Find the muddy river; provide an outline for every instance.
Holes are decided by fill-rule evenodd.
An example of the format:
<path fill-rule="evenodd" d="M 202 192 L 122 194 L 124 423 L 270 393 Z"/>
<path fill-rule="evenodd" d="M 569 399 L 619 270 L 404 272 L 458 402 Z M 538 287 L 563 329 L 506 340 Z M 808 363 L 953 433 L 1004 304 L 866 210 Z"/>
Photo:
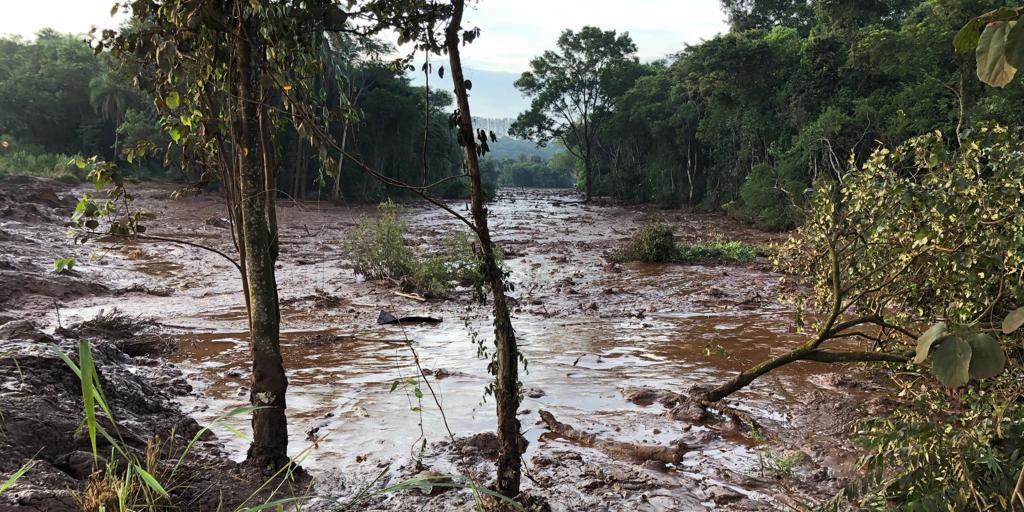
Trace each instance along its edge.
<path fill-rule="evenodd" d="M 780 240 L 780 235 L 759 232 L 720 215 L 583 203 L 571 191 L 505 190 L 489 207 L 494 237 L 504 249 L 514 288 L 513 323 L 529 366 L 522 377 L 526 394 L 519 416 L 529 443 L 527 464 L 573 451 L 602 466 L 604 455 L 549 435 L 537 412 L 544 409 L 565 423 L 607 439 L 666 445 L 682 438 L 690 448 L 679 467 L 635 470 L 658 472 L 657 483 L 604 502 L 594 510 L 679 509 L 785 509 L 807 500 L 825 499 L 842 483 L 854 457 L 846 449 L 847 415 L 835 410 L 860 391 L 843 387 L 845 369 L 807 363 L 793 364 L 768 376 L 728 400 L 731 405 L 752 415 L 767 430 L 763 437 L 670 419 L 661 405 L 629 402 L 623 391 L 640 387 L 683 392 L 696 385 L 714 385 L 754 362 L 780 352 L 803 338 L 793 331 L 791 308 L 778 302 L 779 278 L 764 260 L 745 265 L 662 265 L 609 263 L 602 256 L 645 223 L 661 218 L 674 224 L 679 240 L 737 239 L 761 245 Z M 354 274 L 342 250 L 341 238 L 362 217 L 375 215 L 374 207 L 317 201 L 281 202 L 278 213 L 282 248 L 278 271 L 283 323 L 282 346 L 290 385 L 288 393 L 290 449 L 314 475 L 367 474 L 391 462 L 396 468 L 414 456 L 425 436 L 430 445 L 447 439 L 446 425 L 457 438 L 494 430 L 494 404 L 484 396 L 487 362 L 477 356 L 476 336 L 491 344 L 489 307 L 477 305 L 465 289 L 448 300 L 419 301 L 397 295 L 388 283 L 365 282 Z M 248 349 L 240 281 L 231 264 L 212 252 L 166 243 L 105 244 L 98 241 L 74 245 L 58 225 L 8 218 L 0 226 L 9 236 L 50 240 L 59 253 L 77 255 L 79 279 L 124 292 L 115 294 L 70 294 L 56 302 L 25 296 L 6 316 L 32 315 L 47 324 L 68 323 L 114 308 L 156 320 L 176 348 L 167 358 L 185 372 L 194 390 L 180 405 L 203 424 L 248 401 Z M 179 238 L 232 252 L 221 203 L 215 195 L 171 201 L 169 187 L 145 186 L 137 201 L 158 215 L 150 234 Z M 447 234 L 463 228 L 445 212 L 413 202 L 400 208 L 412 242 L 429 251 Z M 418 375 L 411 348 L 415 350 L 444 412 L 444 419 L 428 392 L 420 405 L 409 387 L 391 384 Z M 764 472 L 765 455 L 800 450 L 806 455 L 789 476 Z M 376 321 L 379 312 L 442 318 L 437 325 L 380 326 Z M 244 459 L 247 441 L 222 430 L 219 436 L 235 459 Z M 428 466 L 452 468 L 449 458 L 428 450 Z M 242 433 L 248 430 L 247 418 L 235 418 L 229 424 Z M 609 489 L 584 490 L 575 483 L 563 492 L 608 493 Z M 46 257 L 25 248 L 22 259 Z"/>

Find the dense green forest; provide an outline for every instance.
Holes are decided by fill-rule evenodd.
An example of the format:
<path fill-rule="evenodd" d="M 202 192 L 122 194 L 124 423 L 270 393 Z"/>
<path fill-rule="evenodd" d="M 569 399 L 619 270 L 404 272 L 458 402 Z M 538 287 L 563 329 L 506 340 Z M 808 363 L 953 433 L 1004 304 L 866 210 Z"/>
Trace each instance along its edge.
<path fill-rule="evenodd" d="M 1018 83 L 999 89 L 984 86 L 974 78 L 974 56 L 955 53 L 951 41 L 966 19 L 1004 4 L 998 1 L 912 0 L 854 2 L 752 1 L 728 0 L 723 3 L 731 24 L 730 32 L 683 49 L 661 61 L 646 65 L 636 63 L 635 48 L 628 48 L 593 81 L 607 100 L 590 113 L 597 128 L 593 140 L 594 193 L 634 202 L 682 203 L 723 210 L 764 227 L 785 228 L 797 224 L 803 193 L 818 178 L 832 174 L 851 158 L 861 161 L 875 149 L 935 130 L 951 133 L 969 130 L 977 121 L 994 120 L 1017 125 L 1022 119 L 1015 108 L 1024 90 Z M 520 134 L 544 139 L 528 127 L 537 125 L 538 103 L 519 118 Z M 626 88 L 621 82 L 626 68 L 638 78 Z M 584 141 L 569 133 L 564 142 L 582 149 Z M 611 46 L 595 42 L 597 51 L 606 54 Z M 576 42 L 587 40 L 581 32 L 573 35 Z"/>
<path fill-rule="evenodd" d="M 6 92 L 0 98 L 0 137 L 10 145 L 0 164 L 0 173 L 28 173 L 55 176 L 73 176 L 77 171 L 70 163 L 72 155 L 97 156 L 122 162 L 135 176 L 197 180 L 200 173 L 182 162 L 171 137 L 161 126 L 152 98 L 133 86 L 107 54 L 96 55 L 83 38 L 44 29 L 31 43 L 17 38 L 0 39 L 0 88 Z M 333 39 L 329 54 L 335 64 L 325 75 L 315 79 L 330 105 L 344 104 L 356 112 L 356 121 L 333 123 L 331 129 L 341 141 L 343 135 L 360 159 L 390 176 L 413 182 L 443 178 L 461 172 L 460 150 L 446 122 L 452 96 L 442 91 L 431 91 L 428 138 L 424 139 L 424 89 L 411 86 L 403 72 L 394 70 L 383 59 L 389 48 L 376 41 L 359 45 L 340 37 Z M 352 160 L 343 161 L 335 177 L 321 173 L 321 158 L 288 127 L 281 127 L 278 184 L 282 194 L 296 198 L 329 197 L 379 200 L 396 193 L 365 175 Z M 157 148 L 145 158 L 128 162 L 128 151 L 142 144 Z M 468 190 L 466 183 L 457 181 L 441 192 L 445 196 L 464 197 Z"/>

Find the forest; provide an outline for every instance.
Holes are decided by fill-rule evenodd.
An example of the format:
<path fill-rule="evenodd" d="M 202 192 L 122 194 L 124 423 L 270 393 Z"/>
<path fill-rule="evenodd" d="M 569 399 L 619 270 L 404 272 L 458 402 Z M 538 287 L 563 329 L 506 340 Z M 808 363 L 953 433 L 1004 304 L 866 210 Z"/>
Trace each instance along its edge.
<path fill-rule="evenodd" d="M 1013 113 L 1024 92 L 1015 72 L 1024 65 L 1024 7 L 993 0 L 724 0 L 682 8 L 660 0 L 621 7 L 622 26 L 569 25 L 544 40 L 512 84 L 529 106 L 511 117 L 474 116 L 474 100 L 489 93 L 471 79 L 488 41 L 532 40 L 547 20 L 528 27 L 488 20 L 489 0 L 125 0 L 101 4 L 117 25 L 77 34 L 41 27 L 34 36 L 0 36 L 0 511 L 327 511 L 1024 510 L 1024 118 Z M 720 32 L 649 59 L 650 31 L 630 31 L 637 18 L 660 19 L 700 8 L 714 9 L 726 23 Z M 578 2 L 580 11 L 610 9 L 606 4 Z"/>

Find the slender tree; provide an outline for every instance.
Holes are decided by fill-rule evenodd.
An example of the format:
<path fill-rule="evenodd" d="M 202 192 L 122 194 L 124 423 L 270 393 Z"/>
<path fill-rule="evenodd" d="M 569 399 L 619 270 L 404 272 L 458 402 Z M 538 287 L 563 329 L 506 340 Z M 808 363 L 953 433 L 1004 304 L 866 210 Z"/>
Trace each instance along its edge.
<path fill-rule="evenodd" d="M 524 73 L 514 84 L 522 93 L 532 99 L 530 109 L 520 114 L 510 130 L 511 134 L 533 140 L 543 145 L 557 139 L 575 156 L 584 162 L 584 173 L 586 200 L 591 201 L 593 190 L 596 138 L 601 129 L 618 84 L 616 78 L 627 66 L 636 65 L 636 47 L 628 33 L 618 34 L 614 30 L 606 31 L 588 25 L 577 32 L 565 30 L 557 40 L 557 51 L 547 51 L 530 62 L 531 70 Z"/>
<path fill-rule="evenodd" d="M 341 25 L 347 17 L 331 0 L 266 3 L 243 1 L 170 0 L 162 2 L 128 2 L 118 5 L 131 10 L 134 22 L 126 32 L 104 31 L 98 43 L 125 64 L 139 86 L 153 96 L 165 130 L 180 145 L 182 159 L 197 163 L 204 170 L 204 180 L 218 179 L 222 185 L 237 252 L 248 316 L 253 369 L 250 394 L 253 434 L 247 460 L 257 467 L 275 469 L 289 463 L 286 406 L 287 381 L 280 346 L 280 316 L 275 271 L 278 249 L 276 213 L 277 146 L 274 126 L 293 117 L 284 115 L 288 89 L 317 70 L 322 31 Z"/>

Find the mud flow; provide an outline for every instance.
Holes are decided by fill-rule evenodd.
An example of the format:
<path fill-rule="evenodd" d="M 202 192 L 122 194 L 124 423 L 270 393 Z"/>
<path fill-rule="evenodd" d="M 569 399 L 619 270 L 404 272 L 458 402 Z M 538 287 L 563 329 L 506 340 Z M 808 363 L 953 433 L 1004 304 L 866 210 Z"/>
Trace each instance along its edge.
<path fill-rule="evenodd" d="M 716 215 L 586 204 L 570 191 L 504 190 L 489 207 L 493 231 L 514 282 L 513 321 L 527 363 L 520 419 L 528 442 L 526 490 L 546 497 L 554 510 L 775 510 L 830 497 L 849 477 L 855 458 L 846 438 L 862 389 L 851 389 L 841 367 L 799 362 L 768 375 L 728 401 L 758 422 L 756 433 L 725 422 L 673 415 L 669 395 L 723 381 L 746 366 L 783 351 L 804 338 L 792 330 L 792 311 L 777 300 L 779 279 L 762 260 L 746 266 L 611 264 L 601 256 L 648 221 L 663 219 L 675 225 L 678 239 L 689 241 L 723 238 L 765 244 L 781 239 Z M 311 201 L 281 202 L 278 213 L 282 249 L 277 272 L 283 320 L 282 346 L 289 380 L 288 409 L 291 450 L 319 481 L 318 494 L 343 496 L 387 467 L 388 478 L 397 479 L 423 470 L 490 478 L 486 433 L 495 428 L 494 404 L 484 393 L 489 377 L 475 339 L 491 347 L 490 308 L 476 304 L 467 289 L 448 299 L 422 302 L 395 294 L 389 283 L 364 282 L 353 273 L 341 249 L 344 233 L 375 208 Z M 87 319 L 110 309 L 154 319 L 174 346 L 162 360 L 172 363 L 192 389 L 175 400 L 201 425 L 248 401 L 249 353 L 240 281 L 231 263 L 209 251 L 163 243 L 112 244 L 97 240 L 75 245 L 67 240 L 57 218 L 33 218 L 29 214 L 2 219 L 4 278 L 22 291 L 7 292 L 5 317 L 34 319 L 51 326 Z M 158 215 L 150 233 L 205 244 L 229 254 L 233 252 L 221 202 L 214 195 L 171 201 L 169 187 L 146 187 L 137 200 Z M 446 213 L 414 202 L 400 210 L 413 242 L 428 250 L 462 225 Z M 456 491 L 433 497 L 416 493 L 377 500 L 371 510 L 419 510 L 466 509 L 471 495 Z M 606 449 L 607 442 L 679 448 L 681 459 L 667 463 Z M 68 290 L 34 290 L 57 285 L 43 270 L 54 249 L 80 258 L 74 275 L 57 282 Z M 419 376 L 412 348 L 445 413 L 444 419 L 427 388 L 419 401 L 405 379 Z M 426 316 L 443 319 L 438 324 L 377 325 L 379 311 L 401 316 Z M 606 444 L 581 442 L 543 422 L 540 411 Z M 243 460 L 248 442 L 225 431 L 218 434 L 228 456 Z M 249 428 L 245 417 L 230 423 L 243 434 Z M 795 460 L 782 472 L 771 461 Z M 464 213 L 467 205 L 456 202 L 450 206 Z M 459 441 L 450 443 L 448 428 Z"/>

